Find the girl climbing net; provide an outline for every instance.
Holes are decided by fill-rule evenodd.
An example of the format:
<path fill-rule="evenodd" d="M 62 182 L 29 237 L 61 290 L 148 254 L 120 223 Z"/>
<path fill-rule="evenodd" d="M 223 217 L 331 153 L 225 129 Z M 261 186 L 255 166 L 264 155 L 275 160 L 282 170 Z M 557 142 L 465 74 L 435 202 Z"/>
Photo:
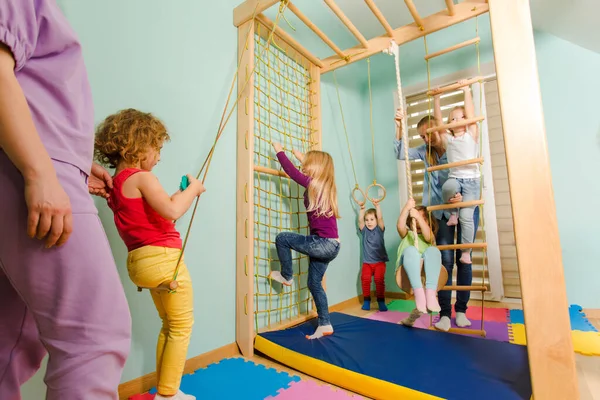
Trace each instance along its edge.
<path fill-rule="evenodd" d="M 332 335 L 334 331 L 330 321 L 327 297 L 322 285 L 322 280 L 330 262 L 336 258 L 340 249 L 337 221 L 339 217 L 333 160 L 328 153 L 319 151 L 310 151 L 304 154 L 294 150 L 294 155 L 302 164 L 302 173 L 297 169 L 287 157 L 280 143 L 273 143 L 277 157 L 284 171 L 297 183 L 306 189 L 304 193 L 304 204 L 306 208 L 310 234 L 306 236 L 291 232 L 280 232 L 276 238 L 276 247 L 281 266 L 281 271 L 273 271 L 269 274 L 269 278 L 289 287 L 293 284 L 292 258 L 291 249 L 309 256 L 308 285 L 309 290 L 314 300 L 318 315 L 318 327 L 313 335 L 307 336 L 308 339 L 317 339 L 324 336 Z"/>

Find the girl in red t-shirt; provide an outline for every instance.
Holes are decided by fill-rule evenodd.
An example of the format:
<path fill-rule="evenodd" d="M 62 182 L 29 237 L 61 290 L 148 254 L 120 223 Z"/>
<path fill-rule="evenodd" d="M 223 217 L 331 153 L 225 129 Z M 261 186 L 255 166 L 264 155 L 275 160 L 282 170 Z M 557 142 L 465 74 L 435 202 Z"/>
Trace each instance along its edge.
<path fill-rule="evenodd" d="M 160 151 L 164 142 L 170 139 L 165 127 L 154 115 L 128 108 L 110 116 L 97 128 L 95 140 L 95 155 L 99 162 L 116 169 L 108 203 L 114 214 L 115 225 L 129 252 L 127 262 L 128 273 L 133 283 L 139 287 L 156 288 L 172 279 L 182 248 L 182 241 L 173 221 L 181 217 L 190 207 L 194 199 L 206 191 L 201 182 L 188 175 L 189 184 L 187 188 L 172 195 L 167 194 L 152 171 L 160 159 Z M 177 281 L 178 285 L 176 292 L 172 293 L 156 289 L 149 290 L 163 324 L 158 340 L 156 362 L 158 382 L 156 399 L 193 400 L 194 396 L 184 394 L 179 388 L 184 366 L 193 323 L 193 292 L 189 273 L 182 257 Z"/>

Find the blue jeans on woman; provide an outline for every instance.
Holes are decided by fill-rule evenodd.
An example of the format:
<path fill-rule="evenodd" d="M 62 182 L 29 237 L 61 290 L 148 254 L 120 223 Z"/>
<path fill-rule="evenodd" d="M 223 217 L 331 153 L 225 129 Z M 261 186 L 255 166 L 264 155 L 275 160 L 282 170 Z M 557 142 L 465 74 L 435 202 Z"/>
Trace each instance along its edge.
<path fill-rule="evenodd" d="M 472 283 L 472 264 L 464 264 L 460 262 L 462 250 L 442 250 L 442 262 L 448 273 L 448 280 L 446 285 L 452 285 L 452 275 L 456 256 L 457 274 L 457 285 L 462 286 L 470 286 Z M 436 237 L 437 245 L 445 245 L 454 244 L 455 228 L 457 229 L 457 244 L 461 244 L 461 229 L 460 224 L 453 226 L 447 226 L 448 219 L 444 216 L 438 222 L 439 228 Z M 441 308 L 440 317 L 451 317 L 451 291 L 438 291 L 438 300 Z M 455 307 L 456 312 L 466 313 L 468 302 L 470 298 L 470 291 L 457 291 Z M 480 208 L 477 205 L 473 213 L 474 231 L 472 243 L 475 241 L 476 234 L 479 223 Z M 465 251 L 472 251 L 470 249 Z"/>
<path fill-rule="evenodd" d="M 312 235 L 306 236 L 290 232 L 282 232 L 277 235 L 276 240 L 276 247 L 281 266 L 281 275 L 287 280 L 291 280 L 293 276 L 292 250 L 309 256 L 309 265 L 307 285 L 312 296 L 317 309 L 319 326 L 330 325 L 330 320 L 328 308 L 328 303 L 325 291 L 322 286 L 322 280 L 329 263 L 335 259 L 339 252 L 340 248 L 340 242 L 334 239 L 322 238 L 316 235 Z"/>

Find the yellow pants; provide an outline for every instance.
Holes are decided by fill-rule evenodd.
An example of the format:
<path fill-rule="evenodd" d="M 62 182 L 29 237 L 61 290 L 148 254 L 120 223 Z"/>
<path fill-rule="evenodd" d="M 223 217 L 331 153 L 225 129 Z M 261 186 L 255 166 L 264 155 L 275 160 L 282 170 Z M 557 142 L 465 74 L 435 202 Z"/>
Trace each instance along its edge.
<path fill-rule="evenodd" d="M 174 294 L 167 291 L 149 290 L 159 315 L 162 320 L 162 328 L 159 335 L 156 352 L 156 369 L 158 381 L 157 389 L 159 394 L 165 396 L 175 395 L 179 389 L 184 367 L 193 324 L 193 291 L 189 272 L 182 257 L 181 265 L 177 279 L 179 286 Z M 170 248 L 150 246 L 146 246 L 129 252 L 127 264 L 129 276 L 133 283 L 140 287 L 157 287 L 162 283 L 171 282 L 181 250 Z"/>

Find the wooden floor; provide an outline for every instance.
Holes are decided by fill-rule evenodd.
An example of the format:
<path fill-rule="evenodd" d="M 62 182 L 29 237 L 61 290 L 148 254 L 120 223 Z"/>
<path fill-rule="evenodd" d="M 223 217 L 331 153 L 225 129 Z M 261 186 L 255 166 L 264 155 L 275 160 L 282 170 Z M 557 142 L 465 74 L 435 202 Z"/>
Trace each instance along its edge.
<path fill-rule="evenodd" d="M 581 400 L 600 400 L 600 356 L 592 357 L 576 354 L 576 358 Z M 331 386 L 323 382 L 260 356 L 256 355 L 250 360 L 281 371 L 284 371 L 290 374 L 299 376 L 303 379 L 308 379 L 313 380 L 321 384 Z M 376 309 L 369 311 L 365 311 L 360 308 L 361 304 L 358 301 L 339 311 L 347 314 L 363 317 L 378 311 Z M 521 305 L 517 302 L 508 302 L 504 303 L 496 302 L 486 302 L 484 306 L 497 308 L 520 309 Z M 600 330 L 600 310 L 584 310 L 589 320 L 594 326 Z M 481 305 L 481 301 L 473 300 L 469 305 Z M 331 387 L 337 390 L 348 392 L 343 389 L 335 387 Z M 387 299 L 390 301 L 394 299 Z"/>

